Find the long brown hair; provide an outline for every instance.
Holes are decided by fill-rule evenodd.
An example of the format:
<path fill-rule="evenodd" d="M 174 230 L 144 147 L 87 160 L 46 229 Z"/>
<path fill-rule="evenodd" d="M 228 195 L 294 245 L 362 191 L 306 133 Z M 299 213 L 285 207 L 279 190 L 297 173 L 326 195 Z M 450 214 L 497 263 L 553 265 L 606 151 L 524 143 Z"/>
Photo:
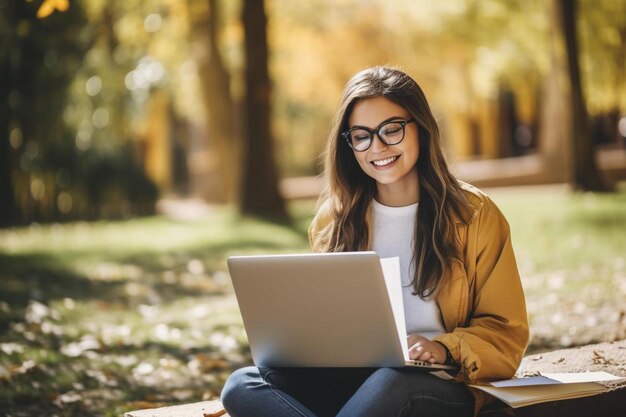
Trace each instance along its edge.
<path fill-rule="evenodd" d="M 442 280 L 450 272 L 452 263 L 456 261 L 462 262 L 462 253 L 457 236 L 456 222 L 468 223 L 473 212 L 458 182 L 450 173 L 443 154 L 438 127 L 424 94 L 418 84 L 409 76 L 398 69 L 387 67 L 372 67 L 359 72 L 348 81 L 342 99 L 329 135 L 324 161 L 324 173 L 328 185 L 317 206 L 329 211 L 330 224 L 313 237 L 313 249 L 318 251 L 333 252 L 368 250 L 370 237 L 366 219 L 369 207 L 376 192 L 376 181 L 364 173 L 358 164 L 352 150 L 343 142 L 340 133 L 348 129 L 348 119 L 357 100 L 382 96 L 406 109 L 418 123 L 420 151 L 417 166 L 420 198 L 414 242 L 413 259 L 415 263 L 415 276 L 412 281 L 414 293 L 424 299 L 436 295 Z"/>

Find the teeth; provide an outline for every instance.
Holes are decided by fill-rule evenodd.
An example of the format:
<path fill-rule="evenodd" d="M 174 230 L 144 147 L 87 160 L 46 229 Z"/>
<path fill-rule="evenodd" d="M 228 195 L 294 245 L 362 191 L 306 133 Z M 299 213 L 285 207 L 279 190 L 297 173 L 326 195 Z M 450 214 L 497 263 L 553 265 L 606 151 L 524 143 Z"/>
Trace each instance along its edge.
<path fill-rule="evenodd" d="M 373 164 L 380 167 L 387 165 L 394 161 L 399 157 L 395 156 L 386 159 L 374 161 L 372 161 Z"/>

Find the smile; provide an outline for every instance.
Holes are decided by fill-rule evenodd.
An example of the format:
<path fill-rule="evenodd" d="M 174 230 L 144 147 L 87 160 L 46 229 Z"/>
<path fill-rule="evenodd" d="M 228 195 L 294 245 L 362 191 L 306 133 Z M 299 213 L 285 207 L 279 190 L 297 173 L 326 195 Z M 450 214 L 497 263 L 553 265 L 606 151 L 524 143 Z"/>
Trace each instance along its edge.
<path fill-rule="evenodd" d="M 371 163 L 378 167 L 382 167 L 388 165 L 393 162 L 399 158 L 399 156 L 393 156 L 385 159 L 373 161 Z"/>

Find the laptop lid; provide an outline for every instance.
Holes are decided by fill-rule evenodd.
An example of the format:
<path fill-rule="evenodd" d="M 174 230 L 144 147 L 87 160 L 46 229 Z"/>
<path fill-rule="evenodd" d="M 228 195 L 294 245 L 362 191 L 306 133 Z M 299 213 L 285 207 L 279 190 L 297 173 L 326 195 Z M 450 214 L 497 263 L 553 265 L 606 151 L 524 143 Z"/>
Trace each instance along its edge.
<path fill-rule="evenodd" d="M 336 253 L 247 256 L 233 256 L 227 260 L 237 300 L 240 308 L 254 363 L 259 366 L 278 367 L 405 367 L 406 333 L 402 328 L 403 340 L 395 320 L 379 256 L 374 252 L 345 252 Z"/>

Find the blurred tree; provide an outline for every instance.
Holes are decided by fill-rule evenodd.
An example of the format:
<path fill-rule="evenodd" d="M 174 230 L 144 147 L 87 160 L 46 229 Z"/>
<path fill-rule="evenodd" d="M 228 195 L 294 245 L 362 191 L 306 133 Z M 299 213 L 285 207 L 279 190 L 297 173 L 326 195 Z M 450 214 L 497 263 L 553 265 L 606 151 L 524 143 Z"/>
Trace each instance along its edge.
<path fill-rule="evenodd" d="M 579 51 L 577 35 L 577 0 L 557 0 L 560 26 L 565 43 L 567 62 L 567 69 L 571 98 L 569 107 L 572 125 L 571 135 L 573 154 L 572 166 L 573 170 L 573 176 L 572 180 L 575 188 L 585 191 L 605 191 L 611 188 L 603 180 L 597 167 L 589 123 L 589 119 L 582 89 L 579 61 Z"/>
<path fill-rule="evenodd" d="M 15 144 L 22 138 L 16 137 L 20 134 L 16 131 L 12 141 L 10 129 L 11 114 L 10 95 L 12 91 L 12 81 L 15 70 L 13 63 L 14 59 L 12 55 L 10 45 L 16 41 L 17 13 L 13 0 L 0 5 L 0 227 L 11 225 L 17 222 L 19 214 L 12 178 L 14 151 L 11 142 Z"/>
<path fill-rule="evenodd" d="M 568 111 L 567 76 L 567 61 L 561 35 L 559 10 L 557 0 L 553 0 L 544 4 L 544 13 L 549 23 L 547 29 L 548 35 L 547 39 L 549 61 L 546 66 L 546 72 L 542 80 L 541 114 L 539 120 L 540 152 L 545 162 L 547 180 L 553 182 L 571 182 L 572 149 L 571 132 L 572 126 L 571 115 Z"/>
<path fill-rule="evenodd" d="M 0 163 L 3 171 L 0 183 L 0 223 L 4 226 L 30 221 L 49 220 L 63 215 L 63 210 L 66 206 L 66 172 L 52 159 L 57 157 L 69 163 L 73 160 L 72 150 L 64 145 L 67 135 L 63 127 L 63 111 L 68 99 L 71 76 L 80 65 L 81 57 L 89 43 L 89 37 L 78 37 L 85 20 L 82 8 L 78 5 L 65 13 L 56 14 L 51 18 L 39 20 L 36 15 L 39 4 L 26 2 L 22 0 L 11 0 L 0 4 L 0 80 L 0 133 L 2 140 L 0 147 Z"/>
<path fill-rule="evenodd" d="M 283 198 L 278 190 L 278 175 L 273 150 L 272 133 L 270 125 L 270 107 L 271 87 L 268 72 L 268 53 L 265 9 L 263 0 L 243 0 L 242 19 L 245 35 L 245 80 L 246 92 L 244 110 L 245 128 L 243 146 L 244 159 L 241 195 L 241 209 L 243 213 L 256 215 L 281 221 L 288 221 L 288 216 Z"/>
<path fill-rule="evenodd" d="M 604 0 L 579 0 L 577 4 L 577 33 L 579 44 L 580 63 L 585 101 L 590 115 L 619 110 L 626 111 L 626 1 Z"/>
<path fill-rule="evenodd" d="M 197 7 L 197 1 L 190 0 L 190 7 L 194 12 L 191 17 L 193 27 L 191 32 L 198 32 L 201 43 L 206 48 L 199 60 L 199 76 L 202 86 L 202 95 L 207 108 L 207 126 L 209 142 L 216 157 L 213 159 L 219 180 L 215 182 L 212 193 L 207 196 L 210 200 L 220 203 L 234 203 L 238 201 L 239 191 L 239 181 L 241 168 L 240 157 L 240 141 L 239 132 L 235 121 L 239 119 L 240 113 L 239 108 L 231 94 L 231 76 L 220 51 L 219 42 L 219 37 L 221 26 L 220 14 L 221 10 L 219 0 L 212 0 L 204 1 L 208 7 Z"/>
<path fill-rule="evenodd" d="M 391 63 L 403 67 L 421 83 L 432 101 L 454 157 L 477 156 L 491 158 L 528 153 L 538 148 L 553 181 L 568 181 L 573 171 L 572 136 L 568 129 L 578 118 L 564 113 L 570 106 L 568 67 L 558 11 L 546 13 L 545 4 L 557 6 L 557 1 L 443 0 L 436 2 L 408 0 L 312 0 L 308 2 L 265 0 L 271 21 L 267 26 L 257 4 L 241 0 L 119 0 L 84 2 L 69 1 L 70 7 L 62 13 L 69 0 L 14 0 L 0 2 L 0 127 L 7 140 L 0 142 L 0 222 L 64 219 L 128 212 L 134 200 L 150 201 L 157 193 L 146 178 L 136 182 L 119 180 L 119 170 L 141 176 L 141 165 L 166 193 L 171 192 L 171 149 L 179 149 L 182 174 L 188 161 L 196 193 L 210 188 L 213 201 L 238 201 L 244 212 L 276 213 L 282 210 L 264 207 L 276 196 L 278 171 L 287 176 L 317 174 L 316 159 L 325 145 L 328 124 L 344 81 L 365 66 Z M 626 2 L 611 0 L 578 0 L 576 18 L 581 99 L 591 117 L 610 115 L 614 133 L 619 115 L 626 111 Z M 272 52 L 268 70 L 267 45 L 259 48 L 261 38 L 248 29 L 260 21 Z M 513 142 L 520 123 L 526 130 L 526 148 L 519 150 Z M 550 61 L 552 40 L 562 43 L 556 60 Z M 250 120 L 244 149 L 241 132 Z M 34 16 L 46 12 L 50 15 L 41 21 Z M 242 105 L 247 83 L 249 101 Z M 27 9 L 27 17 L 11 18 Z M 258 14 L 241 12 L 242 5 Z M 160 102 L 161 112 L 151 111 Z"/>
<path fill-rule="evenodd" d="M 570 172 L 563 161 L 568 148 L 556 139 L 566 120 L 542 117 L 546 99 L 542 96 L 543 90 L 559 87 L 555 94 L 565 94 L 558 84 L 546 80 L 551 71 L 549 31 L 560 27 L 546 10 L 547 1 L 539 0 L 516 1 L 498 0 L 442 0 L 435 2 L 408 0 L 397 0 L 393 2 L 348 0 L 297 2 L 285 0 L 267 0 L 272 19 L 269 32 L 272 49 L 271 73 L 275 75 L 275 105 L 278 146 L 281 167 L 288 173 L 315 173 L 314 168 L 306 168 L 325 140 L 326 130 L 342 85 L 349 76 L 365 66 L 389 63 L 403 67 L 419 81 L 431 98 L 454 157 L 462 159 L 474 155 L 485 158 L 544 152 L 546 148 L 554 148 L 554 156 L 560 160 L 544 164 L 551 171 L 559 171 L 560 177 L 550 180 L 563 181 Z M 593 112 L 626 110 L 626 61 L 626 8 L 626 2 L 611 0 L 580 0 L 584 10 L 578 17 L 580 44 L 581 71 L 585 101 Z M 512 94 L 510 113 L 515 115 L 509 126 L 498 127 L 504 108 L 497 98 L 505 92 Z M 523 142 L 524 149 L 517 148 Z"/>
<path fill-rule="evenodd" d="M 68 220 L 81 218 L 114 217 L 153 212 L 156 190 L 134 158 L 135 150 L 124 140 L 128 138 L 126 113 L 128 92 L 123 83 L 126 72 L 122 66 L 106 64 L 120 43 L 111 29 L 114 25 L 108 13 L 97 16 L 107 23 L 100 25 L 85 11 L 90 8 L 79 2 L 73 2 L 68 9 L 66 1 L 36 1 L 13 0 L 0 4 L 0 107 L 0 133 L 3 138 L 0 148 L 0 157 L 3 173 L 0 183 L 0 223 L 5 226 L 19 223 Z M 117 77 L 118 82 L 108 83 L 108 76 Z M 55 10 L 67 10 L 63 13 L 51 13 Z"/>

